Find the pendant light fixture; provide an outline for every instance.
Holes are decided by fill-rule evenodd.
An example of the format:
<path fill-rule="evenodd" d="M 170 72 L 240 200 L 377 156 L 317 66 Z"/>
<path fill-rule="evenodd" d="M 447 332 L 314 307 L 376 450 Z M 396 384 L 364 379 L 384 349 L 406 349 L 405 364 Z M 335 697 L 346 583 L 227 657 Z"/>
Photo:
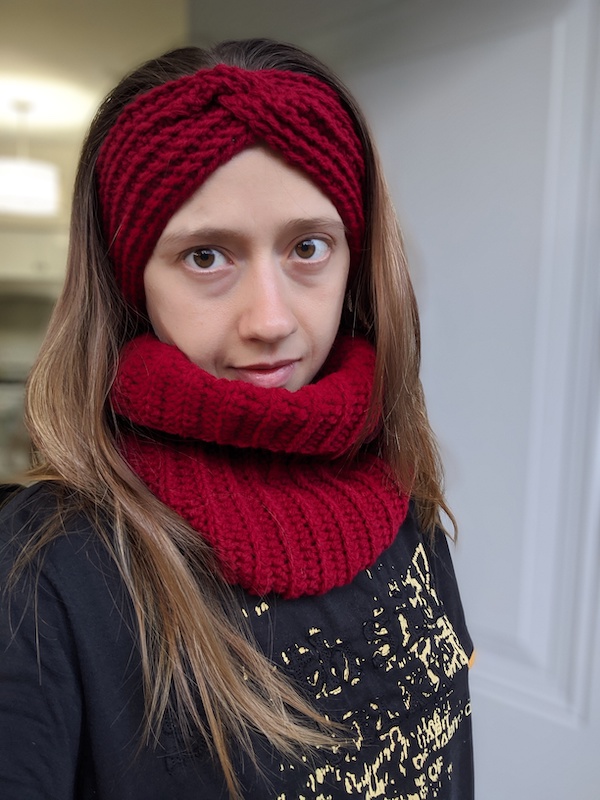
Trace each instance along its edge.
<path fill-rule="evenodd" d="M 48 162 L 36 160 L 29 157 L 27 134 L 27 119 L 31 106 L 27 101 L 14 101 L 13 106 L 17 120 L 17 156 L 0 156 L 0 214 L 51 217 L 58 213 L 59 205 L 59 177 L 57 165 Z"/>

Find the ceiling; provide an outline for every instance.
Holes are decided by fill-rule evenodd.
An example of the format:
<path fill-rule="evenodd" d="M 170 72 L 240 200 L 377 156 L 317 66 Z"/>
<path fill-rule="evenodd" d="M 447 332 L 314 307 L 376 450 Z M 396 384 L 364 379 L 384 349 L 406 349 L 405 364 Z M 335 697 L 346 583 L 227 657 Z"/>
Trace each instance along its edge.
<path fill-rule="evenodd" d="M 379 15 L 407 0 L 325 0 L 254 0 L 190 0 L 190 32 L 195 44 L 202 45 L 212 44 L 227 38 L 267 37 L 309 46 L 311 42 L 322 40 L 324 33 L 331 33 L 349 26 L 358 26 L 363 21 Z"/>
<path fill-rule="evenodd" d="M 121 75 L 151 55 L 187 41 L 187 0 L 0 0 L 0 137 L 10 137 L 16 122 L 14 100 L 25 101 L 30 107 L 27 113 L 27 126 L 30 136 L 80 136 L 98 102 Z"/>

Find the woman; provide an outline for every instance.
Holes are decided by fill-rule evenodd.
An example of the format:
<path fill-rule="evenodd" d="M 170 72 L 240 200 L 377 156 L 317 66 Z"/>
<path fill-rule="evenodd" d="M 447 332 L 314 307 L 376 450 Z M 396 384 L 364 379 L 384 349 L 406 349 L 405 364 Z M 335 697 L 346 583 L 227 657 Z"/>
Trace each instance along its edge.
<path fill-rule="evenodd" d="M 428 425 L 419 378 L 418 315 L 394 215 L 366 124 L 348 92 L 324 66 L 297 48 L 263 40 L 224 43 L 209 51 L 185 47 L 148 63 L 122 81 L 101 106 L 83 148 L 75 189 L 67 280 L 29 384 L 27 421 L 37 453 L 34 485 L 18 492 L 2 511 L 4 603 L 2 621 L 0 784 L 3 798 L 340 798 L 469 798 L 473 795 L 468 663 L 472 653 L 445 538 L 439 527 L 440 510 L 446 512 L 436 447 Z"/>

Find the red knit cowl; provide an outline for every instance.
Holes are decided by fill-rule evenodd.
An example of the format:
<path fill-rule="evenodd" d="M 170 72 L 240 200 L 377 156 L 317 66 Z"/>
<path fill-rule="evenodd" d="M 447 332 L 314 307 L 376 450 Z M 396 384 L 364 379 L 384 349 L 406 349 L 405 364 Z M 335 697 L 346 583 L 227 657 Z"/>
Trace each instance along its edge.
<path fill-rule="evenodd" d="M 242 382 L 215 378 L 190 362 L 182 352 L 148 334 L 131 341 L 124 350 L 112 395 L 113 410 L 130 422 L 122 428 L 123 453 L 130 465 L 157 497 L 186 520 L 212 546 L 225 579 L 257 596 L 275 592 L 287 598 L 319 594 L 352 581 L 358 572 L 372 565 L 394 538 L 407 513 L 408 499 L 397 488 L 386 463 L 363 446 L 354 454 L 355 446 L 364 430 L 373 385 L 374 355 L 372 347 L 362 339 L 340 338 L 317 381 L 293 393 L 285 389 L 266 389 Z"/>

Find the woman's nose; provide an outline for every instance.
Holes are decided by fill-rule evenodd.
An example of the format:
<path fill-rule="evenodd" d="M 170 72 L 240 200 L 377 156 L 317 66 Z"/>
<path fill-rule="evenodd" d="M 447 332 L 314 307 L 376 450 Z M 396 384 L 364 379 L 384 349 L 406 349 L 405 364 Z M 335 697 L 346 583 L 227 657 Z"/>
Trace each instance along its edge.
<path fill-rule="evenodd" d="M 248 270 L 246 279 L 240 287 L 240 299 L 241 311 L 239 319 L 239 332 L 242 339 L 260 340 L 271 344 L 284 339 L 297 330 L 297 321 L 293 308 L 293 286 L 289 285 L 278 263 L 264 263 Z"/>

